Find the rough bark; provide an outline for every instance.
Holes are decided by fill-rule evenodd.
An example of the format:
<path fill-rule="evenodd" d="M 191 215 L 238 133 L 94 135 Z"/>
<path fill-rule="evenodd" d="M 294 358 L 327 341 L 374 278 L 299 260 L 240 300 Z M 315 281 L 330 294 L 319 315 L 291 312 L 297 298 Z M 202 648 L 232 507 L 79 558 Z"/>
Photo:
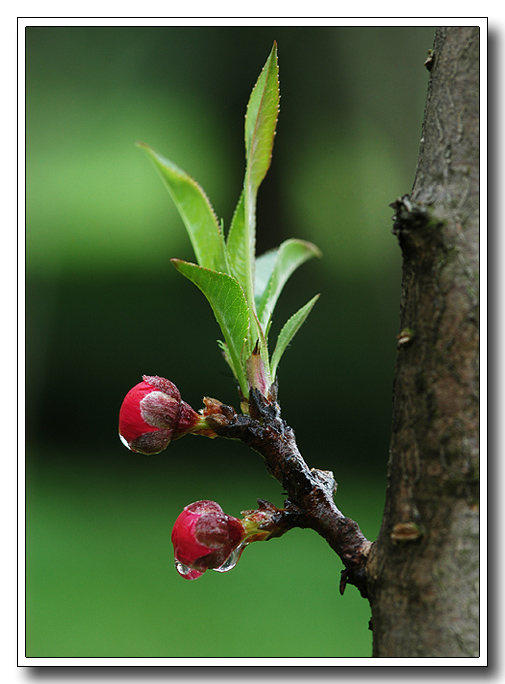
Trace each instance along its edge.
<path fill-rule="evenodd" d="M 479 27 L 452 27 L 437 29 L 433 56 L 428 66 L 431 70 L 419 159 L 412 194 L 395 201 L 394 232 L 398 237 L 403 257 L 403 273 L 400 329 L 394 389 L 392 432 L 385 511 L 379 536 L 372 548 L 367 565 L 368 591 L 372 609 L 373 653 L 375 657 L 478 657 L 479 653 L 479 515 L 478 511 L 479 389 L 478 363 L 479 173 Z"/>
<path fill-rule="evenodd" d="M 334 500 L 336 485 L 332 472 L 309 468 L 298 450 L 294 432 L 281 418 L 279 405 L 276 399 L 276 390 L 274 385 L 266 397 L 255 388 L 251 389 L 249 401 L 249 415 L 237 414 L 233 408 L 211 398 L 205 398 L 204 416 L 215 433 L 221 437 L 240 440 L 262 455 L 269 473 L 279 481 L 288 496 L 283 513 L 275 522 L 286 531 L 293 527 L 311 528 L 321 535 L 339 556 L 345 566 L 341 576 L 340 592 L 343 593 L 347 584 L 354 584 L 363 596 L 367 597 L 365 568 L 371 544 L 363 535 L 357 523 L 344 515 L 337 507 Z"/>

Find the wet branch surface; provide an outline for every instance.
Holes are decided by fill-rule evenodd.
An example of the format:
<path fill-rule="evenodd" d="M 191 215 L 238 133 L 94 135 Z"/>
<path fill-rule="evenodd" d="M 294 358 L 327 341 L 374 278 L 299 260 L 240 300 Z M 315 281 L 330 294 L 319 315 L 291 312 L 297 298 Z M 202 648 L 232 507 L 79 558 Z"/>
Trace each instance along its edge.
<path fill-rule="evenodd" d="M 309 468 L 298 449 L 294 432 L 281 417 L 279 405 L 276 400 L 274 390 L 267 399 L 257 390 L 252 388 L 249 400 L 249 415 L 237 414 L 233 408 L 214 399 L 206 398 L 204 414 L 210 426 L 221 437 L 240 440 L 262 456 L 270 474 L 277 479 L 288 496 L 285 513 L 279 523 L 287 530 L 294 527 L 311 528 L 323 537 L 342 560 L 344 567 L 340 584 L 340 593 L 344 591 L 346 584 L 351 584 L 357 587 L 363 597 L 367 597 L 365 566 L 372 543 L 365 538 L 356 522 L 342 514 L 335 504 L 334 498 L 336 483 L 332 472 Z"/>

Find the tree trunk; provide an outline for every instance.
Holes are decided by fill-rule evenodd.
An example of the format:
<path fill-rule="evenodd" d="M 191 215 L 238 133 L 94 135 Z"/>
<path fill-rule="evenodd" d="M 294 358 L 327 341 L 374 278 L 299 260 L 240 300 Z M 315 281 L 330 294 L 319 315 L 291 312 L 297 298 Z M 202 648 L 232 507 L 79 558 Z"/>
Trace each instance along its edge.
<path fill-rule="evenodd" d="M 478 511 L 479 385 L 478 375 L 479 159 L 479 27 L 453 27 L 437 29 L 433 54 L 426 65 L 431 71 L 419 159 L 412 194 L 395 201 L 394 232 L 398 237 L 403 257 L 403 273 L 400 329 L 394 389 L 392 432 L 385 511 L 379 537 L 373 546 L 366 569 L 372 610 L 373 652 L 374 657 L 479 657 L 479 515 Z"/>

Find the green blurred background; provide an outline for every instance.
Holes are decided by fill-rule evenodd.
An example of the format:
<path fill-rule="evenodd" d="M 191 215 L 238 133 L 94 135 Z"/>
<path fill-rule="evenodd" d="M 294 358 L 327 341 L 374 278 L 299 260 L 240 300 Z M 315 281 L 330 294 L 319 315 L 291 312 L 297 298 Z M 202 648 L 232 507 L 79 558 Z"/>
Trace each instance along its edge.
<path fill-rule="evenodd" d="M 287 286 L 278 306 L 272 338 L 288 316 L 319 291 L 321 298 L 280 365 L 279 380 L 283 417 L 295 428 L 300 448 L 310 466 L 333 470 L 339 483 L 337 502 L 343 513 L 355 518 L 370 539 L 378 533 L 384 498 L 400 289 L 401 257 L 391 230 L 391 201 L 412 189 L 428 76 L 423 63 L 435 33 L 432 27 L 27 27 L 26 32 L 26 172 L 27 446 L 26 459 L 27 657 L 370 657 L 369 607 L 352 586 L 339 597 L 340 562 L 323 540 L 310 530 L 295 530 L 280 539 L 248 547 L 237 567 L 228 574 L 209 572 L 193 583 L 179 578 L 173 566 L 170 531 L 182 506 L 204 497 L 218 501 L 229 515 L 255 506 L 257 496 L 282 505 L 281 487 L 267 474 L 259 456 L 239 443 L 188 437 L 153 458 L 129 453 L 117 439 L 117 413 L 124 395 L 143 373 L 165 375 L 177 384 L 186 400 L 198 409 L 205 394 L 238 406 L 235 387 L 214 340 L 221 336 L 204 297 L 169 264 L 170 257 L 193 258 L 184 228 L 153 167 L 134 143 L 143 140 L 187 170 L 203 187 L 228 227 L 243 178 L 243 119 L 248 96 L 275 38 L 278 42 L 281 86 L 281 109 L 272 165 L 258 197 L 258 245 L 261 252 L 292 236 L 312 240 L 324 251 L 323 260 L 303 265 Z"/>

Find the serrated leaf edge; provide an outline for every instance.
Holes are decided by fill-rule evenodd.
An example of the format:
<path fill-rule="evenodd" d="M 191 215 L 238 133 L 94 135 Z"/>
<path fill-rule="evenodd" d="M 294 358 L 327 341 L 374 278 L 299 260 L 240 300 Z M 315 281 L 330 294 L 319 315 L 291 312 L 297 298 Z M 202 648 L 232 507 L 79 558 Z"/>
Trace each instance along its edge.
<path fill-rule="evenodd" d="M 320 295 L 317 294 L 289 318 L 284 325 L 278 335 L 276 346 L 272 355 L 271 362 L 271 376 L 275 380 L 279 363 L 284 353 L 296 334 L 304 323 Z M 299 317 L 291 332 L 286 332 L 296 317 Z M 282 339 L 283 335 L 286 336 L 286 341 Z"/>

